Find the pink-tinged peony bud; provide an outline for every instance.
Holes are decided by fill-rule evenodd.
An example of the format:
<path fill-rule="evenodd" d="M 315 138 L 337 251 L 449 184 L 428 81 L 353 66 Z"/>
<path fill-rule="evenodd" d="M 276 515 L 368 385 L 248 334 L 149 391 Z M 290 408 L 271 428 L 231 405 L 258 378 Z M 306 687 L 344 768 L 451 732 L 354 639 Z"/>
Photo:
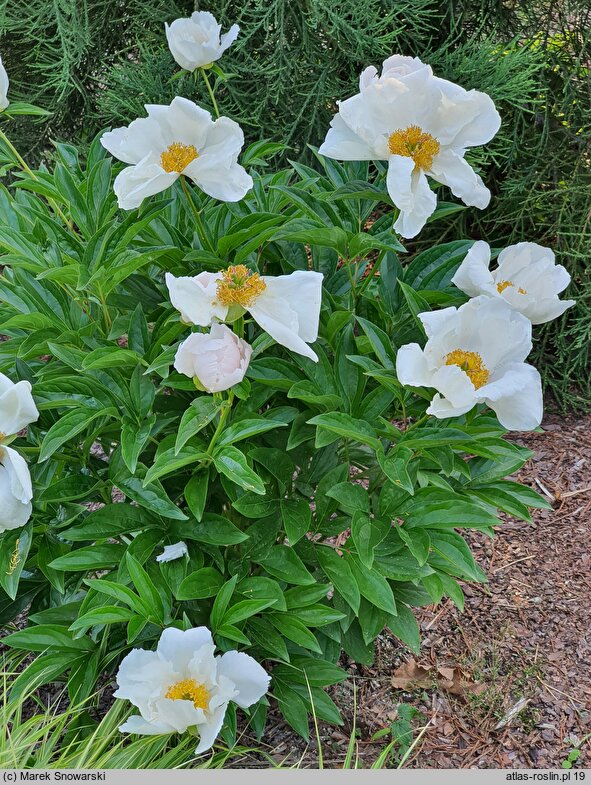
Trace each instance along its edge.
<path fill-rule="evenodd" d="M 214 323 L 211 327 L 210 333 L 193 333 L 179 346 L 175 358 L 174 366 L 177 371 L 185 375 L 196 379 L 205 390 L 210 393 L 223 391 L 242 381 L 246 372 L 252 352 L 251 346 L 237 336 L 225 325 Z"/>

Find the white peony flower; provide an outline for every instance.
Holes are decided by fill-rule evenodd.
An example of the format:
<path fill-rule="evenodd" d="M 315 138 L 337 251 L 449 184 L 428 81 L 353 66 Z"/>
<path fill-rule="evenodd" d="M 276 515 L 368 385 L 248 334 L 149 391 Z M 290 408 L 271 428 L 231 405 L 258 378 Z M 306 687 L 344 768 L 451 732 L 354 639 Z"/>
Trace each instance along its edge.
<path fill-rule="evenodd" d="M 197 380 L 206 391 L 211 393 L 226 390 L 242 381 L 247 370 L 252 352 L 251 346 L 232 332 L 227 326 L 213 323 L 209 334 L 193 333 L 179 345 L 173 365 L 178 372 Z"/>
<path fill-rule="evenodd" d="M 499 253 L 497 269 L 489 270 L 491 258 L 490 246 L 485 241 L 476 241 L 451 280 L 454 284 L 471 297 L 482 295 L 502 299 L 510 306 L 524 315 L 534 324 L 542 324 L 562 315 L 568 308 L 575 304 L 576 300 L 560 300 L 558 295 L 570 284 L 570 276 L 563 266 L 555 264 L 555 257 L 552 250 L 531 242 L 522 242 L 508 247 Z"/>
<path fill-rule="evenodd" d="M 490 200 L 490 192 L 463 157 L 467 148 L 485 144 L 493 138 L 500 126 L 500 117 L 489 95 L 474 90 L 468 91 L 446 80 L 434 76 L 430 67 L 416 58 L 395 55 L 384 61 L 380 77 L 373 66 L 365 70 L 360 76 L 360 93 L 339 103 L 339 112 L 333 119 L 325 140 L 318 151 L 324 156 L 340 160 L 388 160 L 387 186 L 389 195 L 401 212 L 394 227 L 403 237 L 410 238 L 418 234 L 436 208 L 436 195 L 430 188 L 427 176 L 449 187 L 453 194 L 469 206 L 485 208 Z"/>
<path fill-rule="evenodd" d="M 119 728 L 123 732 L 150 735 L 184 732 L 189 728 L 196 728 L 201 736 L 195 754 L 201 754 L 212 746 L 222 727 L 227 706 L 231 700 L 243 709 L 256 703 L 268 690 L 270 678 L 264 669 L 249 655 L 230 650 L 221 656 L 214 656 L 215 647 L 210 631 L 204 626 L 182 632 L 174 627 L 164 630 L 155 652 L 139 649 L 132 650 L 122 661 L 117 676 L 118 690 L 114 693 L 115 697 L 129 700 L 141 713 L 131 717 Z"/>
<path fill-rule="evenodd" d="M 543 414 L 543 402 L 540 376 L 537 370 L 524 362 L 532 347 L 530 321 L 518 312 L 513 310 L 501 299 L 482 296 L 470 300 L 459 308 L 452 307 L 419 314 L 427 335 L 427 341 L 423 350 L 417 343 L 406 344 L 397 351 L 396 368 L 399 381 L 405 385 L 434 388 L 438 391 L 426 412 L 440 419 L 461 415 L 471 410 L 476 403 L 485 403 L 494 410 L 501 424 L 508 430 L 532 430 L 540 424 Z"/>
<path fill-rule="evenodd" d="M 27 381 L 21 381 L 14 383 L 6 376 L 0 372 L 0 442 L 6 437 L 14 435 L 31 423 L 38 419 L 39 413 L 31 395 L 31 384 Z"/>
<path fill-rule="evenodd" d="M 116 177 L 114 187 L 120 208 L 129 210 L 138 207 L 144 199 L 167 189 L 182 175 L 188 177 L 208 195 L 221 201 L 234 202 L 241 200 L 253 185 L 252 178 L 237 161 L 244 142 L 244 135 L 239 125 L 229 118 L 221 117 L 213 121 L 210 113 L 188 99 L 177 97 L 168 105 L 146 105 L 147 117 L 135 120 L 127 127 L 117 128 L 102 135 L 101 144 L 115 157 L 130 165 Z"/>
<path fill-rule="evenodd" d="M 188 550 L 187 545 L 182 541 L 177 542 L 177 543 L 165 546 L 163 552 L 156 557 L 156 561 L 161 563 L 175 560 L 183 557 L 188 554 Z"/>
<path fill-rule="evenodd" d="M 8 107 L 10 102 L 7 97 L 9 86 L 9 79 L 5 68 L 0 57 L 0 111 L 4 110 Z"/>
<path fill-rule="evenodd" d="M 235 23 L 226 34 L 221 35 L 221 26 L 210 12 L 195 12 L 188 18 L 178 18 L 169 25 L 165 24 L 166 36 L 170 50 L 176 62 L 184 69 L 192 72 L 197 68 L 207 66 L 218 60 L 237 38 L 240 28 Z"/>
<path fill-rule="evenodd" d="M 167 272 L 166 280 L 172 304 L 181 314 L 183 321 L 202 326 L 209 326 L 214 319 L 225 320 L 234 319 L 246 310 L 254 319 L 276 342 L 297 353 L 316 361 L 318 357 L 307 344 L 317 340 L 322 292 L 322 274 L 314 271 L 296 271 L 290 274 L 273 277 L 251 272 L 245 265 L 236 265 L 217 273 L 204 272 L 194 277 L 176 277 Z"/>
<path fill-rule="evenodd" d="M 30 473 L 26 462 L 20 454 L 10 447 L 0 446 L 0 532 L 21 527 L 28 521 L 32 511 L 31 501 L 33 494 Z"/>

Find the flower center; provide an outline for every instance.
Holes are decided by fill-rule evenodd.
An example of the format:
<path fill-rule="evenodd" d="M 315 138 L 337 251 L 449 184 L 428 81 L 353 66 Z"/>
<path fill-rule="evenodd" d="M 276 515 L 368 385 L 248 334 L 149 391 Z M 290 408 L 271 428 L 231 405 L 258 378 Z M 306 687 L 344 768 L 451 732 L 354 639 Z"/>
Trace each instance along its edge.
<path fill-rule="evenodd" d="M 199 708 L 204 710 L 208 708 L 210 698 L 210 694 L 204 684 L 196 682 L 194 679 L 184 679 L 170 686 L 165 694 L 165 698 L 173 700 L 188 700 L 192 701 L 195 708 Z"/>
<path fill-rule="evenodd" d="M 244 265 L 235 265 L 222 272 L 222 278 L 217 281 L 217 302 L 229 306 L 234 304 L 246 308 L 252 306 L 260 294 L 266 289 L 266 285 L 258 273 L 253 273 Z"/>
<path fill-rule="evenodd" d="M 514 283 L 512 281 L 508 281 L 504 280 L 497 283 L 497 290 L 501 295 L 505 289 L 509 287 L 514 287 Z M 523 295 L 528 294 L 526 290 L 520 287 L 518 289 L 518 293 Z"/>
<path fill-rule="evenodd" d="M 194 145 L 187 145 L 180 142 L 173 142 L 168 147 L 160 156 L 161 165 L 164 170 L 169 173 L 173 172 L 182 173 L 187 166 L 199 156 L 198 152 Z"/>
<path fill-rule="evenodd" d="M 419 126 L 412 125 L 403 130 L 399 129 L 390 134 L 388 141 L 388 147 L 391 154 L 403 156 L 412 158 L 415 164 L 415 169 L 428 170 L 432 167 L 433 158 L 440 152 L 440 143 L 430 134 L 422 130 Z"/>
<path fill-rule="evenodd" d="M 479 353 L 460 349 L 456 349 L 446 355 L 445 360 L 445 365 L 456 365 L 467 374 L 476 389 L 480 388 L 488 382 L 490 374 L 483 361 Z"/>

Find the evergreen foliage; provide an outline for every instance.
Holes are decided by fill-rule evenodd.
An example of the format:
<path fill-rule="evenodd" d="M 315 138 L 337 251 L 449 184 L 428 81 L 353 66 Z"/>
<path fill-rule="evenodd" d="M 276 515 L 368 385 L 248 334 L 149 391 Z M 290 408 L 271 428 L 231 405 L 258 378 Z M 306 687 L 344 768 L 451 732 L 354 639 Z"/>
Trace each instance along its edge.
<path fill-rule="evenodd" d="M 588 68 L 591 52 L 591 11 L 586 0 L 504 2 L 500 0 L 363 0 L 224 0 L 199 3 L 200 9 L 213 11 L 226 29 L 233 21 L 241 24 L 241 36 L 225 57 L 226 71 L 238 74 L 218 90 L 223 112 L 240 122 L 250 140 L 269 138 L 289 143 L 289 158 L 310 160 L 309 146 L 321 143 L 337 99 L 353 94 L 360 69 L 397 51 L 422 57 L 439 75 L 491 94 L 505 119 L 500 134 L 477 159 L 494 199 L 486 212 L 468 210 L 425 232 L 411 250 L 416 251 L 461 233 L 492 240 L 499 247 L 525 239 L 552 246 L 573 277 L 571 292 L 579 304 L 558 321 L 540 331 L 536 360 L 561 406 L 583 407 L 591 401 L 591 384 L 588 371 L 591 297 L 587 260 L 591 253 L 591 178 L 590 169 L 591 81 Z M 167 103 L 177 92 L 203 100 L 201 86 L 190 84 L 190 77 L 172 78 L 178 71 L 163 38 L 163 22 L 191 12 L 195 4 L 184 0 L 141 2 L 137 0 L 54 0 L 3 0 L 0 4 L 1 52 L 11 77 L 12 96 L 52 109 L 53 116 L 42 125 L 24 121 L 10 131 L 18 146 L 40 159 L 51 148 L 50 139 L 89 140 L 101 127 L 122 124 L 143 113 L 143 103 Z"/>

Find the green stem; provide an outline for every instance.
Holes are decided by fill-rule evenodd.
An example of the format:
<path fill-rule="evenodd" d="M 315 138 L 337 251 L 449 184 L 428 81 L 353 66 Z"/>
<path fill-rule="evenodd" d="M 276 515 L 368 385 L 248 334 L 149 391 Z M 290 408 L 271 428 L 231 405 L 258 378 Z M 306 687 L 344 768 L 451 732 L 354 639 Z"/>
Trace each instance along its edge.
<path fill-rule="evenodd" d="M 39 180 L 7 136 L 0 128 L 0 137 L 12 154 L 22 171 L 24 171 L 29 177 L 35 181 Z M 56 203 L 52 199 L 48 197 L 47 200 L 54 212 L 60 216 L 69 229 L 73 231 L 73 224 L 65 215 Z"/>
<path fill-rule="evenodd" d="M 358 295 L 361 295 L 369 285 L 378 270 L 385 255 L 385 251 L 382 251 L 376 260 L 372 268 L 368 274 L 362 282 L 360 287 L 358 291 Z"/>
<path fill-rule="evenodd" d="M 355 280 L 351 271 L 351 261 L 348 259 L 343 259 L 344 263 L 346 267 L 350 283 L 351 291 L 352 303 L 353 311 L 355 310 L 356 298 L 356 293 Z"/>
<path fill-rule="evenodd" d="M 101 305 L 103 315 L 107 334 L 110 332 L 112 325 L 112 321 L 109 314 L 107 305 L 106 298 L 101 290 L 99 288 L 98 294 Z"/>
<path fill-rule="evenodd" d="M 215 250 L 208 236 L 199 211 L 196 206 L 193 200 L 184 175 L 180 175 L 180 180 L 186 199 L 193 213 L 199 232 L 201 241 L 204 246 L 207 246 L 210 251 L 215 254 Z"/>
<path fill-rule="evenodd" d="M 224 403 L 218 424 L 207 449 L 207 453 L 211 456 L 214 447 L 224 427 L 226 421 L 231 409 L 234 397 L 234 393 L 230 391 L 226 402 Z"/>
<path fill-rule="evenodd" d="M 200 70 L 202 76 L 209 94 L 216 117 L 219 118 L 220 114 L 213 90 L 210 83 L 205 69 L 202 67 L 198 70 Z"/>
<path fill-rule="evenodd" d="M 243 315 L 236 319 L 233 323 L 233 331 L 241 340 L 244 336 L 244 317 Z"/>
<path fill-rule="evenodd" d="M 407 430 L 411 430 L 415 429 L 421 425 L 428 420 L 430 415 L 426 414 L 410 426 Z"/>

